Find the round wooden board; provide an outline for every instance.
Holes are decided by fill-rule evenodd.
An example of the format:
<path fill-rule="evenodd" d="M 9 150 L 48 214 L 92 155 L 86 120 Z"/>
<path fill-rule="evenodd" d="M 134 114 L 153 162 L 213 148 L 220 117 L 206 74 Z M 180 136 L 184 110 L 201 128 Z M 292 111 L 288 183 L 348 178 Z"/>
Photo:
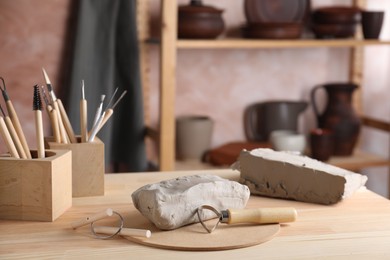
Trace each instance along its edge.
<path fill-rule="evenodd" d="M 272 239 L 273 236 L 279 232 L 280 224 L 259 225 L 253 224 L 231 225 L 221 223 L 212 233 L 208 233 L 199 223 L 190 225 L 170 231 L 162 231 L 157 228 L 145 218 L 137 212 L 131 212 L 131 217 L 126 219 L 131 219 L 128 227 L 147 229 L 151 230 L 152 234 L 151 238 L 133 237 L 125 237 L 129 240 L 143 245 L 166 249 L 196 251 L 210 251 L 234 249 L 252 246 L 260 244 Z"/>

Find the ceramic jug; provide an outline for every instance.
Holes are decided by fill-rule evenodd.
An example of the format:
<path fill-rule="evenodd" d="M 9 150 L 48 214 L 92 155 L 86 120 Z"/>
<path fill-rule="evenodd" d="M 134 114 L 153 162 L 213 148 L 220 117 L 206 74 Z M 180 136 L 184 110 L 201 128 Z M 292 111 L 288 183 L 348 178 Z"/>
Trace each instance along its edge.
<path fill-rule="evenodd" d="M 334 148 L 333 155 L 347 156 L 352 154 L 358 139 L 361 126 L 361 122 L 352 106 L 352 94 L 357 89 L 357 85 L 352 83 L 334 83 L 330 84 L 320 85 L 314 87 L 311 92 L 311 100 L 317 119 L 318 127 L 328 129 L 332 131 L 334 136 Z M 319 112 L 318 105 L 316 99 L 316 94 L 319 89 L 324 89 L 327 95 L 327 105 L 322 113 Z"/>
<path fill-rule="evenodd" d="M 298 125 L 298 115 L 305 110 L 308 104 L 303 101 L 268 101 L 266 102 L 256 103 L 249 106 L 245 109 L 244 116 L 244 129 L 247 140 L 251 141 L 260 142 L 269 141 L 269 136 L 272 131 L 277 130 L 288 130 L 297 131 Z"/>

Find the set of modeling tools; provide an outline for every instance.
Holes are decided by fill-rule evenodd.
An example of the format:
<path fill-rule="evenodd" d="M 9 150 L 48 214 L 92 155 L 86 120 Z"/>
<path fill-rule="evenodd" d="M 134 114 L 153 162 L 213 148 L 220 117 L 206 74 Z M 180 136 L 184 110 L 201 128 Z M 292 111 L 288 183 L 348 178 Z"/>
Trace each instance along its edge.
<path fill-rule="evenodd" d="M 113 114 L 115 108 L 127 92 L 128 91 L 124 91 L 114 104 L 112 104 L 114 100 L 116 94 L 119 88 L 116 88 L 113 94 L 103 110 L 105 95 L 101 95 L 100 99 L 100 103 L 96 111 L 92 126 L 90 131 L 88 133 L 87 118 L 87 101 L 85 97 L 84 81 L 82 81 L 82 98 L 80 102 L 80 116 L 81 134 L 81 138 L 82 142 L 93 142 L 97 134 L 110 118 Z"/>
<path fill-rule="evenodd" d="M 42 98 L 43 98 L 49 118 L 55 142 L 66 144 L 78 142 L 66 111 L 61 100 L 55 94 L 51 83 L 46 71 L 42 68 L 43 75 L 46 83 L 46 87 L 35 85 L 33 88 L 33 109 L 35 122 L 36 134 L 37 158 L 45 158 L 44 139 L 44 135 L 42 119 Z M 0 77 L 2 84 L 1 90 L 6 106 L 6 112 L 0 104 L 0 131 L 11 157 L 26 159 L 33 159 L 18 117 L 8 93 L 4 79 Z M 107 105 L 103 108 L 105 95 L 101 95 L 100 103 L 97 109 L 91 130 L 88 132 L 87 102 L 85 95 L 84 81 L 82 81 L 82 97 L 80 103 L 80 131 L 81 138 L 80 142 L 93 142 L 97 134 L 112 115 L 116 106 L 126 93 L 125 90 L 113 105 L 112 104 L 118 89 L 115 90 Z"/>
<path fill-rule="evenodd" d="M 1 78 L 2 84 L 1 91 L 6 105 L 8 116 L 3 109 L 0 104 L 0 109 L 2 114 L 0 117 L 0 131 L 9 152 L 11 156 L 16 158 L 31 159 L 32 157 L 22 128 L 17 114 L 15 110 L 12 102 L 8 94 L 5 82 L 3 78 Z"/>

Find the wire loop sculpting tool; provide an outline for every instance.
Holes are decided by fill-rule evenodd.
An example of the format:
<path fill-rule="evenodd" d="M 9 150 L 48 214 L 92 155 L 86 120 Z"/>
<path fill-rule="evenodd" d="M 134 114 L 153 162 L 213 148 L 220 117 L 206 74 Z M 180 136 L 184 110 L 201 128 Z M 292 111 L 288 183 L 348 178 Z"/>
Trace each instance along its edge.
<path fill-rule="evenodd" d="M 141 236 L 149 238 L 151 235 L 151 231 L 149 230 L 140 229 L 124 228 L 124 220 L 121 214 L 115 211 L 110 208 L 106 209 L 93 215 L 71 223 L 71 227 L 74 229 L 90 224 L 91 231 L 93 235 L 97 238 L 102 239 L 108 239 L 117 235 L 132 236 Z M 94 226 L 95 222 L 113 216 L 114 214 L 118 216 L 120 220 L 119 228 L 114 227 L 102 226 Z M 97 234 L 99 233 L 109 235 L 107 236 L 102 236 Z"/>
<path fill-rule="evenodd" d="M 230 209 L 219 211 L 213 207 L 208 205 L 201 205 L 196 211 L 199 221 L 208 233 L 212 233 L 217 227 L 221 223 L 233 224 L 244 223 L 266 224 L 277 223 L 282 223 L 291 222 L 295 221 L 297 217 L 297 213 L 295 209 L 290 207 L 268 208 L 244 209 Z M 216 224 L 211 228 L 207 227 L 204 220 L 204 215 L 203 210 L 207 210 L 211 211 L 217 215 L 218 219 Z"/>

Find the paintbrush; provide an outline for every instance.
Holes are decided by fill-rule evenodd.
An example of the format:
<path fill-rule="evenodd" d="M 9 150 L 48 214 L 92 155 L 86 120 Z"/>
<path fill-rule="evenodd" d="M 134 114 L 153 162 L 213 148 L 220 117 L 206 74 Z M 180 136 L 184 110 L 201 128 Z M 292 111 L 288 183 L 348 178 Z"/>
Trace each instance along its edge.
<path fill-rule="evenodd" d="M 1 90 L 3 95 L 4 101 L 5 101 L 9 116 L 12 122 L 23 148 L 28 159 L 31 159 L 31 154 L 24 134 L 18 117 L 16 112 L 6 90 L 6 86 L 3 78 L 1 77 L 0 77 L 3 83 L 3 88 L 0 87 Z"/>
<path fill-rule="evenodd" d="M 60 126 L 60 130 L 61 128 L 61 122 L 65 129 L 67 136 L 72 143 L 77 143 L 77 142 L 72 126 L 68 117 L 65 109 L 61 100 L 57 98 L 55 94 L 49 78 L 44 68 L 42 68 L 44 78 L 45 78 L 46 85 L 48 89 L 50 95 L 53 102 L 54 107 L 59 113 L 58 119 Z"/>
<path fill-rule="evenodd" d="M 88 138 L 88 126 L 87 119 L 88 121 L 87 110 L 87 101 L 85 98 L 85 91 L 84 80 L 82 80 L 82 90 L 81 88 L 82 94 L 82 98 L 80 101 L 80 120 L 81 142 L 87 142 Z"/>
<path fill-rule="evenodd" d="M 48 114 L 51 124 L 54 138 L 56 143 L 61 143 L 61 139 L 60 128 L 59 128 L 57 115 L 58 115 L 57 111 L 51 106 L 46 94 L 45 90 L 43 86 L 41 86 L 42 90 L 42 94 L 44 101 L 46 105 L 46 110 Z"/>
<path fill-rule="evenodd" d="M 17 151 L 20 158 L 27 159 L 27 157 L 24 150 L 16 131 L 9 116 L 6 115 L 1 105 L 0 104 L 0 109 L 4 119 L 6 125 L 12 139 L 13 143 L 15 146 Z"/>
<path fill-rule="evenodd" d="M 42 114 L 41 109 L 42 111 L 42 106 L 39 88 L 38 84 L 34 86 L 33 99 L 33 107 L 35 120 L 36 132 L 37 152 L 37 158 L 45 158 L 44 142 L 43 125 L 42 118 Z"/>

